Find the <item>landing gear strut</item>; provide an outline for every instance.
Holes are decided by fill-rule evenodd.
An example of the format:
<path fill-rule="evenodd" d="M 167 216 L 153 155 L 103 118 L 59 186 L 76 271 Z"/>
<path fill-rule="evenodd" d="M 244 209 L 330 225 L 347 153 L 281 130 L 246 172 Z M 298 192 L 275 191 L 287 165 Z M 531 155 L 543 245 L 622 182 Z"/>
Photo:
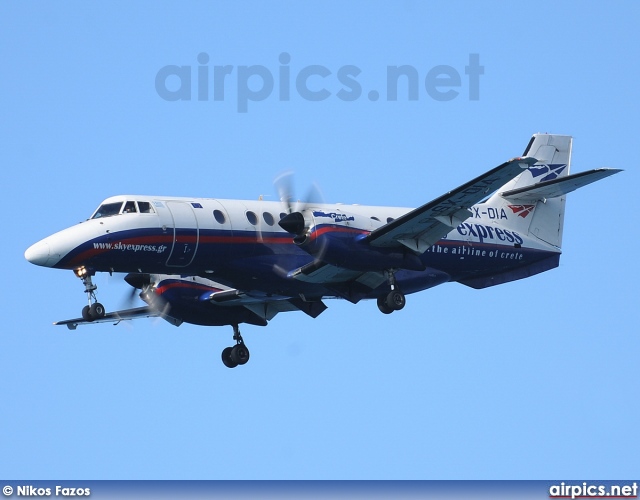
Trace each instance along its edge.
<path fill-rule="evenodd" d="M 377 304 L 380 311 L 385 314 L 389 314 L 395 311 L 401 310 L 405 306 L 406 302 L 405 296 L 397 287 L 394 272 L 388 270 L 387 275 L 391 291 L 386 295 L 379 296 L 377 300 Z"/>
<path fill-rule="evenodd" d="M 234 368 L 239 365 L 243 365 L 247 363 L 250 355 L 248 349 L 245 345 L 239 330 L 238 325 L 233 325 L 233 329 L 234 333 L 233 338 L 236 342 L 236 346 L 225 348 L 222 352 L 222 360 L 225 366 L 229 368 Z"/>
<path fill-rule="evenodd" d="M 77 277 L 79 277 L 84 285 L 88 300 L 88 304 L 82 310 L 82 318 L 86 321 L 93 321 L 101 318 L 105 316 L 105 309 L 103 305 L 96 300 L 95 290 L 97 290 L 97 286 L 92 281 L 92 275 L 88 273 L 84 267 L 74 271 Z"/>

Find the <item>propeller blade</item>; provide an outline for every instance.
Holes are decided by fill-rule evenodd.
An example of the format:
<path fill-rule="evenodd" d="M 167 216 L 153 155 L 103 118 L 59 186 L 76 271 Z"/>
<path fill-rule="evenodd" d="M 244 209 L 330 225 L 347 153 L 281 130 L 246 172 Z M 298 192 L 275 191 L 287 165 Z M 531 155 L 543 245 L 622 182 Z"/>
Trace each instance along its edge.
<path fill-rule="evenodd" d="M 131 288 L 131 290 L 127 296 L 125 300 L 125 307 L 128 308 L 133 308 L 135 301 L 135 299 L 138 294 L 138 292 L 136 288 Z"/>
<path fill-rule="evenodd" d="M 320 189 L 320 188 L 316 182 L 315 182 L 310 185 L 305 197 L 304 199 L 305 210 L 308 205 L 315 205 L 324 203 L 324 198 Z"/>
<path fill-rule="evenodd" d="M 151 276 L 146 273 L 129 273 L 123 278 L 132 288 L 125 300 L 126 306 L 128 308 L 132 308 L 134 305 L 136 296 L 140 296 L 151 284 Z M 141 290 L 140 294 L 137 290 Z"/>
<path fill-rule="evenodd" d="M 294 199 L 293 190 L 293 171 L 288 171 L 281 173 L 274 181 L 274 186 L 276 187 L 280 201 L 286 205 L 286 213 L 289 214 L 293 212 L 293 203 Z"/>

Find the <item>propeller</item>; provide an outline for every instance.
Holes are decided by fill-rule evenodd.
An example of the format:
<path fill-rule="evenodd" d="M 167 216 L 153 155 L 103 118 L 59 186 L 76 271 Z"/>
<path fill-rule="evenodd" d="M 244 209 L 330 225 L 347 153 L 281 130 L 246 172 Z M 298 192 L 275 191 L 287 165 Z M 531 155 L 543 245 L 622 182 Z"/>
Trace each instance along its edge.
<path fill-rule="evenodd" d="M 286 215 L 280 219 L 278 223 L 281 228 L 293 235 L 293 242 L 298 245 L 302 245 L 307 242 L 313 221 L 313 215 L 311 212 L 311 208 L 323 203 L 323 198 L 319 187 L 315 182 L 310 185 L 304 198 L 295 202 L 296 198 L 293 193 L 293 171 L 286 171 L 278 176 L 274 181 L 280 200 L 285 206 L 285 211 Z M 324 238 L 318 245 L 318 241 L 312 248 L 305 248 L 314 258 L 316 262 L 322 261 L 326 253 L 327 249 L 328 241 Z M 286 275 L 287 271 L 276 266 L 274 269 L 278 275 Z"/>
<path fill-rule="evenodd" d="M 127 282 L 132 288 L 126 300 L 127 305 L 128 309 L 133 307 L 136 295 L 141 295 L 151 284 L 151 278 L 150 274 L 144 273 L 128 273 L 124 278 L 125 282 Z M 141 290 L 140 294 L 136 291 Z"/>
<path fill-rule="evenodd" d="M 130 273 L 125 276 L 124 280 L 132 287 L 131 293 L 128 297 L 128 307 L 132 309 L 137 294 L 149 307 L 161 317 L 165 318 L 169 313 L 171 306 L 169 302 L 154 293 L 152 286 L 154 280 L 150 274 L 146 273 Z M 138 295 L 137 290 L 142 290 Z"/>
<path fill-rule="evenodd" d="M 277 177 L 274 181 L 280 200 L 285 206 L 285 215 L 278 223 L 284 230 L 295 236 L 294 241 L 300 243 L 304 241 L 307 227 L 307 221 L 311 217 L 305 218 L 305 213 L 308 209 L 309 205 L 322 203 L 322 196 L 319 188 L 315 182 L 311 185 L 303 201 L 294 202 L 295 198 L 293 188 L 293 171 L 285 171 Z"/>

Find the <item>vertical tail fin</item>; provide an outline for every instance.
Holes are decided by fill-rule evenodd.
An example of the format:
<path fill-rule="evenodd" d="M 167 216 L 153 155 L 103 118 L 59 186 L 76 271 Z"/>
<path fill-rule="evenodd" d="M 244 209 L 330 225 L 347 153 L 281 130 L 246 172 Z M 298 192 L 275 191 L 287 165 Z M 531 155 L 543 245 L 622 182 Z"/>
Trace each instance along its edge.
<path fill-rule="evenodd" d="M 535 158 L 539 160 L 524 172 L 505 185 L 496 193 L 485 202 L 485 206 L 493 208 L 499 213 L 506 213 L 509 221 L 503 221 L 504 225 L 522 234 L 527 234 L 557 248 L 561 248 L 564 219 L 565 203 L 566 196 L 561 196 L 539 201 L 521 202 L 510 200 L 502 196 L 504 192 L 529 186 L 567 176 L 570 171 L 572 136 L 541 134 L 534 134 L 522 155 Z"/>

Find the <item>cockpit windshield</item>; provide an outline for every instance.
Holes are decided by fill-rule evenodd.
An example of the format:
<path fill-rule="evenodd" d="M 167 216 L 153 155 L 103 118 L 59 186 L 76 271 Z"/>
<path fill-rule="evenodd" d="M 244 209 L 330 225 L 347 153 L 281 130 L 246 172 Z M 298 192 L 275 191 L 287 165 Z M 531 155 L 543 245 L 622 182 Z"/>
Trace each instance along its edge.
<path fill-rule="evenodd" d="M 155 211 L 151 203 L 147 201 L 119 201 L 121 202 L 104 203 L 98 208 L 91 218 L 94 219 L 102 218 L 122 214 L 138 213 L 145 214 L 154 214 Z"/>
<path fill-rule="evenodd" d="M 137 202 L 139 209 L 140 213 L 155 213 L 155 212 L 150 202 L 137 201 L 139 202 Z"/>
<path fill-rule="evenodd" d="M 137 211 L 136 205 L 134 201 L 127 201 L 125 204 L 124 208 L 123 213 L 136 213 Z"/>
<path fill-rule="evenodd" d="M 102 218 L 117 215 L 119 214 L 122 206 L 124 202 L 116 202 L 114 203 L 106 203 L 101 205 L 96 211 L 92 217 L 92 219 Z"/>

